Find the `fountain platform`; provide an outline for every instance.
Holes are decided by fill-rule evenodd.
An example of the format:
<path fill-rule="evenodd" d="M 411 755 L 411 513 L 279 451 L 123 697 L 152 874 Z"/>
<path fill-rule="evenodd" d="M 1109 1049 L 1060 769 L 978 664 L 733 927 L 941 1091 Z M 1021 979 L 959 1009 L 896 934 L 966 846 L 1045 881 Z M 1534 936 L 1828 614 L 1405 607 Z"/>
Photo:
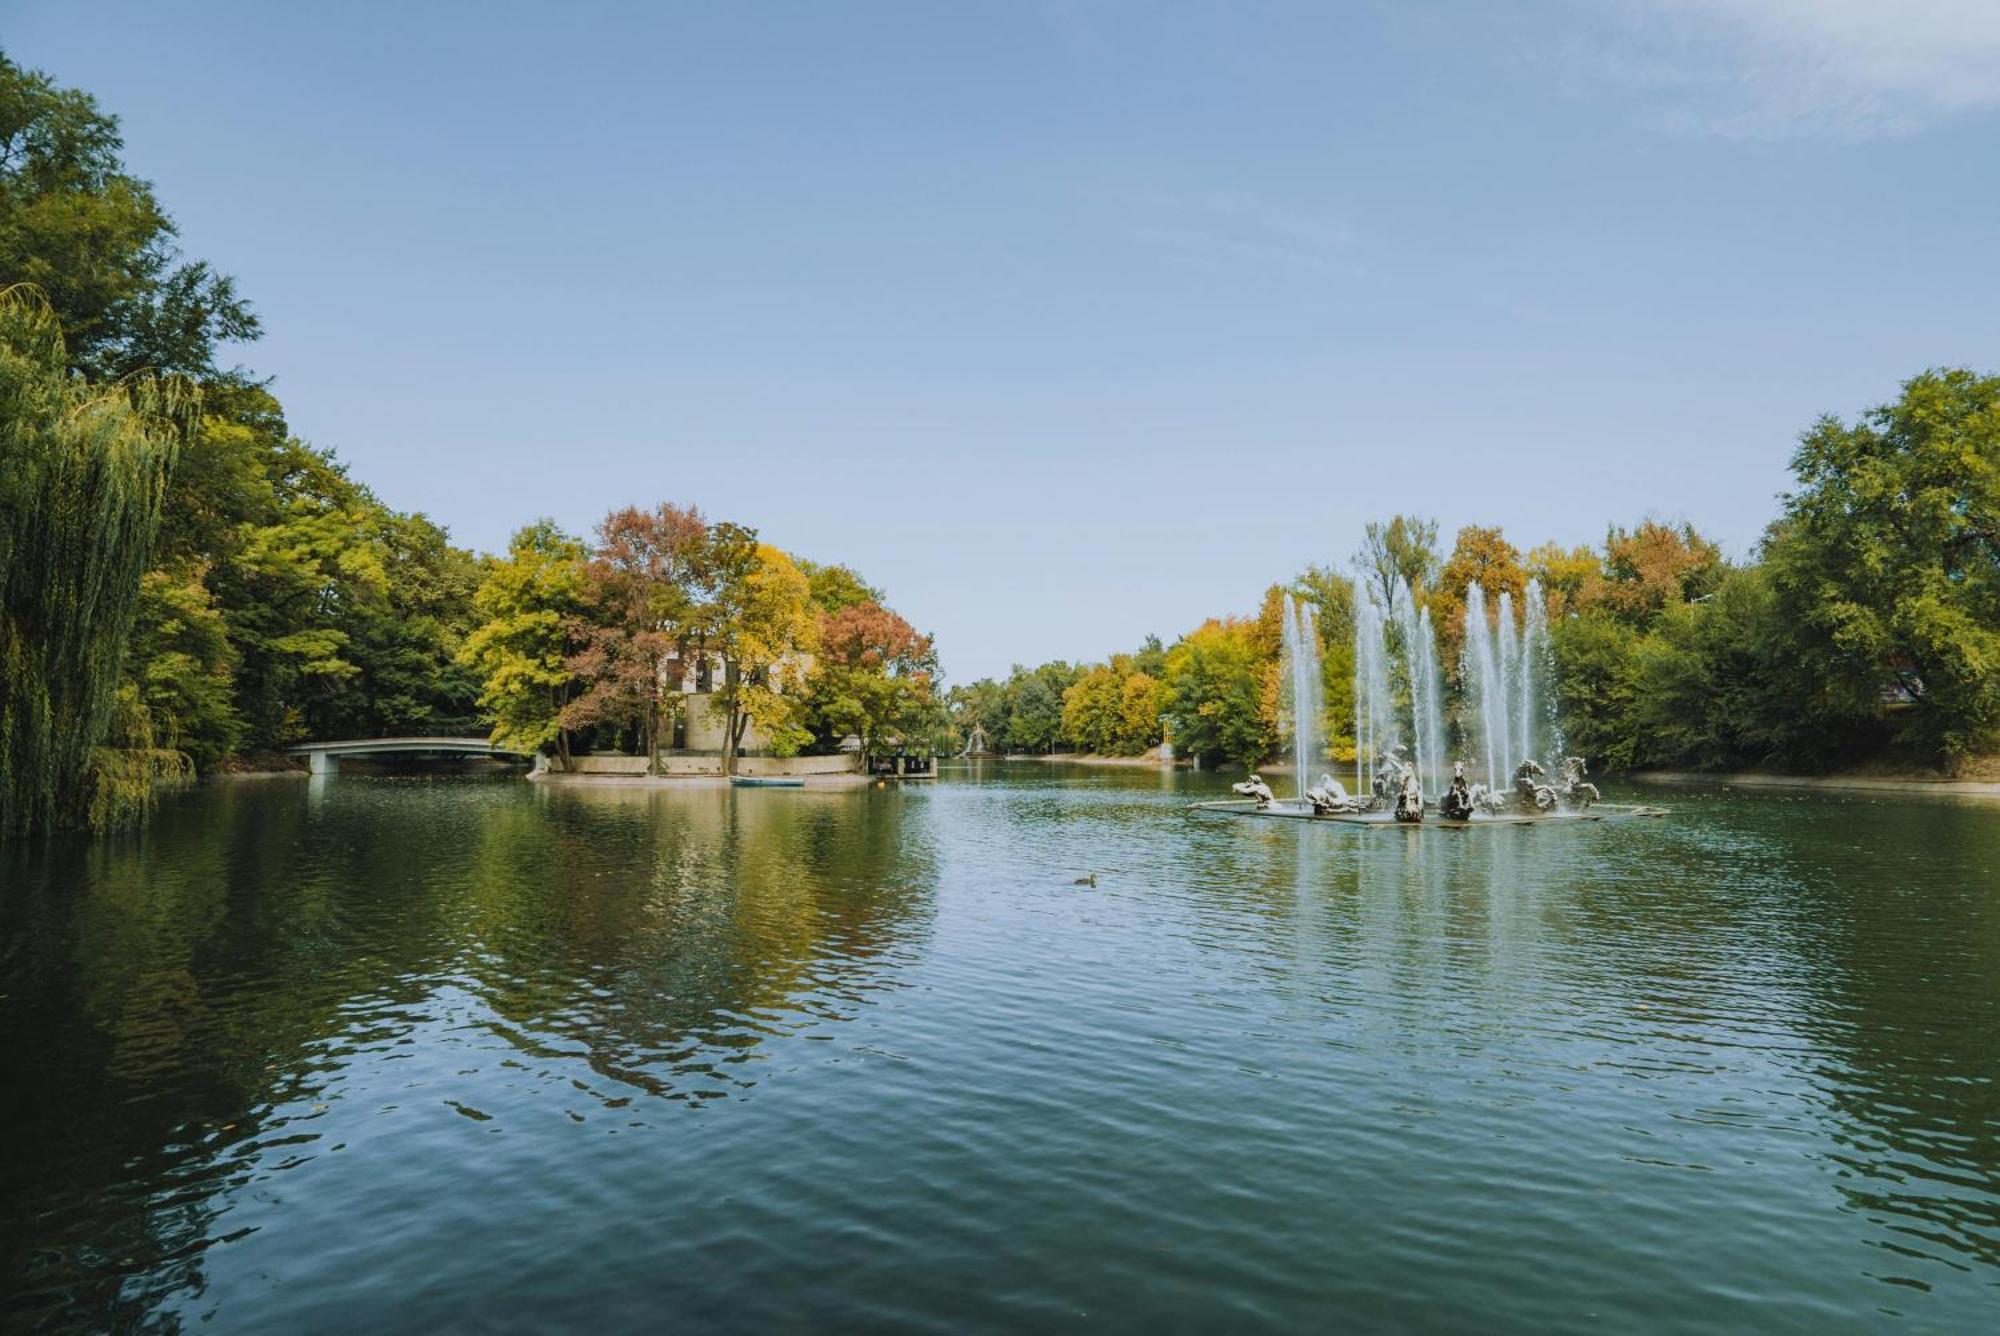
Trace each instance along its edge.
<path fill-rule="evenodd" d="M 1190 805 L 1188 811 L 1211 812 L 1228 815 L 1284 819 L 1322 823 L 1419 829 L 1430 827 L 1455 829 L 1507 825 L 1532 825 L 1662 817 L 1668 814 L 1668 808 L 1635 804 L 1595 803 L 1585 810 L 1538 813 L 1480 813 L 1468 819 L 1448 819 L 1427 810 L 1423 822 L 1398 822 L 1389 810 L 1361 813 L 1318 813 L 1305 806 L 1291 803 L 1276 803 L 1261 807 L 1255 799 L 1201 801 Z"/>

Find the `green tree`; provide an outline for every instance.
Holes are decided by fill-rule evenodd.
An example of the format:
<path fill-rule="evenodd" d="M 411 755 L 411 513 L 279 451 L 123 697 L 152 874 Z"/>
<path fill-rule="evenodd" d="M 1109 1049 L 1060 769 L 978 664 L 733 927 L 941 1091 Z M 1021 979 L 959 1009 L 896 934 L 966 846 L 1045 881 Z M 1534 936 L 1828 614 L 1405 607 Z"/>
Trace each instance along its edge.
<path fill-rule="evenodd" d="M 494 720 L 490 739 L 495 745 L 531 752 L 552 746 L 563 769 L 568 767 L 571 751 L 559 718 L 575 684 L 568 660 L 574 650 L 569 629 L 584 614 L 584 544 L 544 518 L 514 533 L 507 556 L 489 562 L 473 603 L 481 620 L 460 649 L 460 659 L 479 675 L 482 685 L 478 701 Z"/>
<path fill-rule="evenodd" d="M 917 632 L 903 617 L 871 600 L 822 615 L 818 633 L 818 650 L 809 690 L 809 715 L 822 747 L 830 750 L 851 734 L 859 738 L 865 753 L 873 754 L 889 746 L 929 739 L 936 703 L 937 659 L 932 639 Z"/>
<path fill-rule="evenodd" d="M 1061 733 L 1082 751 L 1108 755 L 1121 753 L 1123 749 L 1123 686 L 1126 673 L 1119 671 L 1116 655 L 1113 663 L 1089 666 L 1063 693 Z"/>
<path fill-rule="evenodd" d="M 103 113 L 88 94 L 58 87 L 44 74 L 23 68 L 0 53 L 0 277 L 35 285 L 44 294 L 66 338 L 66 355 L 72 368 L 95 380 L 110 380 L 145 368 L 212 380 L 217 344 L 257 338 L 259 325 L 229 278 L 179 254 L 174 225 L 146 182 L 125 171 L 116 119 Z"/>
<path fill-rule="evenodd" d="M 1551 644 L 1560 690 L 1560 720 L 1568 749 L 1587 758 L 1594 769 L 1613 772 L 1633 769 L 1642 756 L 1635 720 L 1638 698 L 1635 652 L 1642 635 L 1624 622 L 1599 612 L 1568 619 L 1551 626 Z"/>
<path fill-rule="evenodd" d="M 1356 560 L 1385 614 L 1393 613 L 1406 588 L 1421 594 L 1437 580 L 1440 562 L 1437 549 L 1438 523 L 1409 515 L 1397 515 L 1385 524 L 1373 522 L 1366 524 L 1364 541 Z"/>
<path fill-rule="evenodd" d="M 1004 684 L 985 678 L 951 688 L 947 696 L 948 718 L 955 733 L 958 747 L 968 746 L 976 728 L 984 733 L 989 750 L 1005 750 L 1008 720 L 1007 695 Z"/>
<path fill-rule="evenodd" d="M 829 614 L 867 603 L 884 605 L 886 601 L 881 590 L 868 584 L 853 568 L 844 565 L 815 563 L 809 560 L 795 558 L 795 563 L 808 579 L 810 590 L 810 602 L 816 612 Z"/>
<path fill-rule="evenodd" d="M 40 299 L 12 288 L 0 294 L 0 836 L 47 830 L 117 815 L 92 803 L 92 769 L 118 760 L 94 756 L 117 710 L 125 650 L 140 606 L 141 585 L 174 455 L 192 421 L 187 391 L 170 383 L 136 380 L 114 388 L 92 388 L 67 374 L 68 356 L 54 315 Z"/>
<path fill-rule="evenodd" d="M 1885 691 L 1897 688 L 1909 704 L 1894 720 L 1896 740 L 1919 754 L 1954 763 L 1990 743 L 2000 716 L 2000 377 L 1950 370 L 1925 372 L 1906 383 L 1899 401 L 1871 410 L 1852 426 L 1824 417 L 1805 434 L 1792 462 L 1797 481 L 1764 545 L 1785 622 L 1797 637 L 1794 688 L 1807 700 L 1810 725 L 1824 739 L 1883 719 Z"/>
<path fill-rule="evenodd" d="M 260 436 L 257 445 L 264 473 L 264 491 L 252 514 L 237 526 L 228 560 L 215 564 L 208 576 L 238 655 L 237 701 L 251 747 L 265 751 L 309 735 L 315 722 L 339 713 L 338 700 L 362 671 L 350 655 L 356 616 L 387 605 L 389 574 L 383 549 L 370 535 L 379 505 L 331 455 L 291 438 Z M 233 424 L 204 424 L 226 432 Z"/>
<path fill-rule="evenodd" d="M 1178 750 L 1210 762 L 1229 760 L 1252 766 L 1277 750 L 1275 720 L 1267 708 L 1265 676 L 1270 659 L 1257 651 L 1255 623 L 1233 618 L 1207 621 L 1168 650 L 1165 683 L 1168 696 L 1167 713 Z"/>
<path fill-rule="evenodd" d="M 1008 682 L 1007 748 L 1031 752 L 1053 752 L 1063 738 L 1062 723 L 1063 695 L 1073 677 L 1066 664 L 1050 664 L 1034 670 L 1015 667 Z"/>
<path fill-rule="evenodd" d="M 195 570 L 177 575 L 158 569 L 145 574 L 125 667 L 138 703 L 149 713 L 149 728 L 159 745 L 184 752 L 197 770 L 208 771 L 237 751 L 245 730 L 235 702 L 235 671 L 239 660 L 222 610 Z"/>
<path fill-rule="evenodd" d="M 759 723 L 777 755 L 793 755 L 811 736 L 804 724 L 806 663 L 817 639 L 808 578 L 785 553 L 770 544 L 753 543 L 748 561 L 739 565 L 725 557 L 719 569 L 727 572 L 717 585 L 718 614 L 710 634 L 709 647 L 724 657 L 724 681 L 716 696 L 726 712 L 724 771 L 733 775 L 743 736 L 752 719 Z M 790 691 L 783 678 L 790 672 Z"/>

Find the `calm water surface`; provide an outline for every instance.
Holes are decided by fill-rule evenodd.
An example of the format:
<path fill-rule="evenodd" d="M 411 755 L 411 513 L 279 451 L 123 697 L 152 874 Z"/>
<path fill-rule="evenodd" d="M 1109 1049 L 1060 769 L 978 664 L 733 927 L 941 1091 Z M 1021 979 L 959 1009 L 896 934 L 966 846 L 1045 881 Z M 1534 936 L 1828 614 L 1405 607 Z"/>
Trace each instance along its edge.
<path fill-rule="evenodd" d="M 1666 793 L 1667 821 L 1413 833 L 1187 815 L 1216 780 L 1139 771 L 990 766 L 907 791 L 586 790 L 504 781 L 345 778 L 216 786 L 169 805 L 142 837 L 0 853 L 0 1325 L 238 1330 L 825 1329 L 1975 1331 L 2000 1330 L 2000 807 L 1860 797 Z"/>

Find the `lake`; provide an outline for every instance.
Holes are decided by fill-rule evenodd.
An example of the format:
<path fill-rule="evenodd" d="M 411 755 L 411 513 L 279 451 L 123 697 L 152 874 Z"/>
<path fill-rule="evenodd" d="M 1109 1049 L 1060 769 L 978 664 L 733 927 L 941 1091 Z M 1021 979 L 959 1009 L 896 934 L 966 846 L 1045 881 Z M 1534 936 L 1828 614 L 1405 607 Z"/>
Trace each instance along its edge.
<path fill-rule="evenodd" d="M 67 1328 L 630 1330 L 1993 1330 L 2000 1318 L 2000 805 L 1856 795 L 1606 789 L 1670 806 L 1666 819 L 1466 830 L 1366 829 L 1188 813 L 1224 781 L 1183 772 L 992 763 L 919 786 L 835 791 L 621 788 L 426 777 L 220 783 L 169 801 L 142 835 L 0 849 L 0 1291 L 6 1323 Z"/>

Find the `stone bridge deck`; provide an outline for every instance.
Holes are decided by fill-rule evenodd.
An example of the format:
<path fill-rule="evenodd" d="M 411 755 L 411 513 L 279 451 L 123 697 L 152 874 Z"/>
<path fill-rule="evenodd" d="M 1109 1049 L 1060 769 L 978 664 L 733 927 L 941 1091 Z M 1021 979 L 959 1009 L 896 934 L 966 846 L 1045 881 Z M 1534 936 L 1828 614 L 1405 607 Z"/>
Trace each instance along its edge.
<path fill-rule="evenodd" d="M 287 754 L 307 757 L 312 774 L 338 774 L 340 758 L 348 757 L 368 757 L 384 755 L 456 755 L 528 758 L 528 754 L 505 748 L 496 748 L 485 738 L 441 736 L 383 737 L 304 743 L 285 748 Z"/>

